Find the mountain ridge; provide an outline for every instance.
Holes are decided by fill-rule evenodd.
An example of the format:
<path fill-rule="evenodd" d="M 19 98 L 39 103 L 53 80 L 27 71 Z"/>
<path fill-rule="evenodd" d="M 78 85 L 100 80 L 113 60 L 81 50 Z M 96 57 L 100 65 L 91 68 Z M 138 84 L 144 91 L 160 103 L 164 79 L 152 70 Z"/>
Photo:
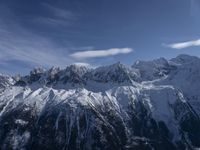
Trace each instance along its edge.
<path fill-rule="evenodd" d="M 139 61 L 128 67 L 120 63 L 112 64 L 114 65 L 100 67 L 93 69 L 85 66 L 75 65 L 68 66 L 64 69 L 54 68 L 47 70 L 41 68 L 35 69 L 28 75 L 16 78 L 10 77 L 0 76 L 0 87 L 1 91 L 0 96 L 0 144 L 1 149 L 57 149 L 76 150 L 105 149 L 109 150 L 154 149 L 173 149 L 177 150 L 188 149 L 195 149 L 200 148 L 200 95 L 198 91 L 200 84 L 198 80 L 200 76 L 200 59 L 196 57 L 184 55 L 179 55 L 178 57 L 168 60 L 162 58 L 151 61 Z"/>

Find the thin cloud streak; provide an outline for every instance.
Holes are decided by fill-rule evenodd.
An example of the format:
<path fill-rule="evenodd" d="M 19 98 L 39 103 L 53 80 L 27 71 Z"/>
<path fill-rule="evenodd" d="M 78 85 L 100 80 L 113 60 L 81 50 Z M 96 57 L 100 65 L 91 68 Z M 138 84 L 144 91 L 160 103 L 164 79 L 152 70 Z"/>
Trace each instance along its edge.
<path fill-rule="evenodd" d="M 167 45 L 167 47 L 169 47 L 175 49 L 182 49 L 192 47 L 200 46 L 200 39 L 196 39 L 198 40 L 187 41 L 185 42 L 175 43 Z"/>
<path fill-rule="evenodd" d="M 18 62 L 23 62 L 32 66 L 44 66 L 48 67 L 55 66 L 59 66 L 63 67 L 70 63 L 74 62 L 68 55 L 68 51 L 69 51 L 67 47 L 60 46 L 58 43 L 50 38 L 37 34 L 26 28 L 25 28 L 15 19 L 16 17 L 10 9 L 5 9 L 8 7 L 3 7 L 2 12 L 7 12 L 5 13 L 1 13 L 0 16 L 0 65 L 5 65 L 10 62 L 14 60 Z M 67 16 L 67 11 L 62 10 L 58 9 L 52 10 L 52 12 L 56 16 L 61 16 L 56 18 L 59 20 L 70 18 L 71 14 Z M 17 63 L 13 65 L 18 65 Z M 5 16 L 3 15 L 6 14 Z"/>
<path fill-rule="evenodd" d="M 18 26 L 18 28 L 13 29 L 16 31 L 12 31 L 12 29 L 3 29 L 3 26 L 1 29 L 0 33 L 2 33 L 0 39 L 0 63 L 4 63 L 12 60 L 16 60 L 26 62 L 30 64 L 37 65 L 52 66 L 56 65 L 61 66 L 63 66 L 70 63 L 73 59 L 67 58 L 68 55 L 66 51 L 68 49 L 64 49 L 58 46 L 57 44 L 50 40 L 41 36 L 36 35 L 27 31 L 23 29 Z M 6 31 L 10 30 L 11 32 L 9 33 Z"/>
<path fill-rule="evenodd" d="M 133 49 L 131 48 L 110 48 L 112 49 L 102 50 L 93 50 L 80 52 L 76 52 L 70 55 L 72 58 L 77 59 L 85 59 L 90 58 L 105 57 L 117 55 L 122 54 L 127 54 L 133 51 Z"/>
<path fill-rule="evenodd" d="M 33 23 L 38 23 L 42 24 L 46 26 L 59 26 L 68 27 L 77 21 L 79 17 L 79 15 L 69 10 L 68 10 L 53 6 L 47 3 L 42 3 L 43 8 L 48 12 L 48 15 L 38 16 L 34 18 L 31 18 Z"/>
<path fill-rule="evenodd" d="M 48 9 L 54 17 L 62 19 L 71 20 L 73 20 L 77 18 L 77 17 L 78 16 L 71 12 L 71 11 L 56 7 L 46 3 L 41 4 Z"/>

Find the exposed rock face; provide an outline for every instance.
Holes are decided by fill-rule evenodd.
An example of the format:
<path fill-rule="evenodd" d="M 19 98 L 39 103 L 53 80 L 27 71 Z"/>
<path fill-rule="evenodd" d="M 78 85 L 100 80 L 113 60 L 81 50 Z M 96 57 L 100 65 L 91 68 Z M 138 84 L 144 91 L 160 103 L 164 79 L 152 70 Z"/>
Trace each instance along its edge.
<path fill-rule="evenodd" d="M 4 75 L 0 74 L 0 94 L 8 87 L 12 86 L 15 82 L 14 78 Z"/>
<path fill-rule="evenodd" d="M 176 150 L 193 149 L 200 148 L 200 91 L 199 93 L 200 85 L 200 58 L 185 55 L 181 55 L 176 58 L 169 60 L 163 58 L 147 62 L 138 61 L 130 68 L 119 63 L 109 66 L 100 67 L 96 69 L 91 69 L 84 66 L 76 65 L 72 65 L 63 70 L 56 68 L 52 68 L 46 71 L 40 68 L 32 70 L 29 75 L 16 79 L 6 76 L 0 76 L 0 89 L 2 89 L 0 95 L 0 149 L 4 150 L 11 149 L 15 150 L 22 149 L 29 150 L 44 149 L 61 150 L 59 149 L 74 150 L 135 150 L 145 149 Z"/>

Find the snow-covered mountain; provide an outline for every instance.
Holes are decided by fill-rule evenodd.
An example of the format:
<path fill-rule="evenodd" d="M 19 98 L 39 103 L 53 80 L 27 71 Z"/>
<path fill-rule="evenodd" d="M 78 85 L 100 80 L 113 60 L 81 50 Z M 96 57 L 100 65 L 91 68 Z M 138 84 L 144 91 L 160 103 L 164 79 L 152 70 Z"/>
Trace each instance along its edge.
<path fill-rule="evenodd" d="M 40 68 L 34 69 L 29 75 L 17 78 L 1 75 L 0 80 L 0 149 L 4 150 L 11 149 L 16 150 L 20 149 L 29 150 L 43 149 L 62 150 L 138 150 L 142 149 L 171 150 L 197 149 L 200 148 L 200 58 L 186 55 L 181 55 L 170 60 L 162 58 L 151 61 L 137 61 L 130 67 L 117 63 L 109 66 L 105 66 L 94 69 L 88 68 L 86 66 L 74 65 L 68 66 L 64 69 L 54 68 L 47 70 Z"/>

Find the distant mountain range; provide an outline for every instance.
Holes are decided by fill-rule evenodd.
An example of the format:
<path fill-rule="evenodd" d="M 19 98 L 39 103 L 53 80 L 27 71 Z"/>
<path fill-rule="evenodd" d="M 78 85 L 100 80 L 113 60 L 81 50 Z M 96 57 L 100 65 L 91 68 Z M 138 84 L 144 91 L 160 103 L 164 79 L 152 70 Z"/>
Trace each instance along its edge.
<path fill-rule="evenodd" d="M 200 149 L 200 58 L 186 55 L 179 55 L 178 57 L 168 60 L 161 58 L 150 61 L 137 61 L 130 67 L 117 63 L 109 66 L 105 66 L 94 69 L 79 65 L 72 65 L 65 68 L 66 69 L 53 68 L 46 70 L 39 68 L 32 70 L 29 75 L 20 77 L 13 77 L 0 75 L 0 149 L 3 150 L 191 150 Z"/>

